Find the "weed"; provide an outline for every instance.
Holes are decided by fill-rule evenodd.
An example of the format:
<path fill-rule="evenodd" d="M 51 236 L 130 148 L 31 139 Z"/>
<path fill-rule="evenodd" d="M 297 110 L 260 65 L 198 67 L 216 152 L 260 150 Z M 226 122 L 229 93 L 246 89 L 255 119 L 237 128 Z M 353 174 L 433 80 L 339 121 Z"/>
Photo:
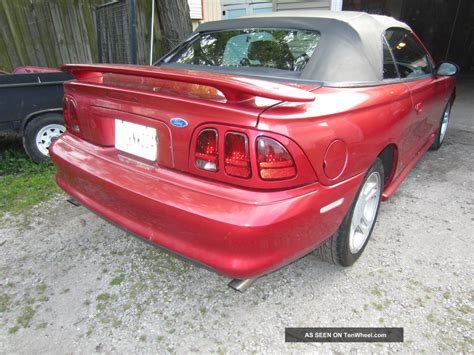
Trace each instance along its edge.
<path fill-rule="evenodd" d="M 377 286 L 375 286 L 371 291 L 371 292 L 374 296 L 381 297 L 383 296 L 383 294 L 379 287 Z"/>
<path fill-rule="evenodd" d="M 9 328 L 8 332 L 11 334 L 15 334 L 20 328 L 17 324 L 16 326 L 14 326 L 10 328 Z"/>
<path fill-rule="evenodd" d="M 122 275 L 115 277 L 110 283 L 111 286 L 119 285 L 123 282 L 124 278 L 124 276 Z"/>
<path fill-rule="evenodd" d="M 17 317 L 17 325 L 24 327 L 24 328 L 29 327 L 31 320 L 33 317 L 35 313 L 35 310 L 30 306 L 26 306 L 28 307 L 25 307 L 20 315 L 20 316 Z"/>
<path fill-rule="evenodd" d="M 462 313 L 467 314 L 472 313 L 472 309 L 469 305 L 463 304 L 459 309 Z"/>
<path fill-rule="evenodd" d="M 49 161 L 38 164 L 33 163 L 26 154 L 21 145 L 21 140 L 0 141 L 0 192 L 0 216 L 7 212 L 16 214 L 25 209 L 33 206 L 43 201 L 48 200 L 60 191 L 56 185 L 54 177 L 55 170 L 53 164 Z"/>
<path fill-rule="evenodd" d="M 44 283 L 41 283 L 36 286 L 36 288 L 37 292 L 42 294 L 43 293 L 44 293 L 47 287 L 48 286 Z"/>
<path fill-rule="evenodd" d="M 47 327 L 47 323 L 45 322 L 41 322 L 36 325 L 36 329 L 45 329 Z"/>
<path fill-rule="evenodd" d="M 0 313 L 4 312 L 7 310 L 9 305 L 10 305 L 11 301 L 10 297 L 6 294 L 0 294 Z"/>
<path fill-rule="evenodd" d="M 107 293 L 103 293 L 99 295 L 98 295 L 96 299 L 98 300 L 96 301 L 100 301 L 104 302 L 109 300 L 111 296 L 109 296 L 111 295 Z"/>

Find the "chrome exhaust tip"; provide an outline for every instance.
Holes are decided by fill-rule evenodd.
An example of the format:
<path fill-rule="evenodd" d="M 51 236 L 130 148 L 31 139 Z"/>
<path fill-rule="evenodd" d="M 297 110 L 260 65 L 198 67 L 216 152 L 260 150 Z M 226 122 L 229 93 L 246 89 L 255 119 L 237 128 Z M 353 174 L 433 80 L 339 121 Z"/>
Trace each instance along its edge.
<path fill-rule="evenodd" d="M 228 285 L 228 286 L 237 291 L 242 293 L 246 290 L 255 282 L 256 278 L 252 278 L 254 279 L 246 279 L 242 280 L 238 279 L 233 279 Z"/>

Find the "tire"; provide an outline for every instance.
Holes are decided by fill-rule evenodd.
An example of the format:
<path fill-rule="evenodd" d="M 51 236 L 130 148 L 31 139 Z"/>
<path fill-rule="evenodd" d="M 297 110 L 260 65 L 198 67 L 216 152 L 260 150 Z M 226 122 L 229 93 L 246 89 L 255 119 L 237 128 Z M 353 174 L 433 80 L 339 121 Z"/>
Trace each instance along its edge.
<path fill-rule="evenodd" d="M 53 139 L 58 137 L 65 131 L 64 120 L 62 114 L 56 113 L 49 113 L 34 117 L 30 122 L 29 120 L 24 130 L 23 141 L 23 145 L 26 152 L 34 162 L 38 163 L 49 159 L 49 154 L 48 149 Z"/>
<path fill-rule="evenodd" d="M 436 139 L 431 146 L 430 149 L 435 151 L 439 149 L 444 141 L 447 131 L 451 112 L 452 104 L 452 100 L 450 100 L 447 104 L 441 116 L 440 121 L 438 132 Z"/>
<path fill-rule="evenodd" d="M 353 265 L 363 252 L 369 240 L 376 222 L 379 211 L 384 181 L 384 173 L 382 161 L 378 158 L 367 172 L 363 182 L 360 187 L 354 201 L 335 234 L 318 248 L 314 251 L 318 257 L 323 260 L 338 265 L 345 266 L 349 266 Z M 363 202 L 362 196 L 370 195 L 374 194 L 367 202 Z M 361 221 L 354 227 L 350 227 L 354 218 Z M 361 222 L 367 211 L 370 217 L 363 219 L 370 221 Z M 362 233 L 362 225 L 364 229 L 364 233 Z M 365 212 L 361 214 L 361 209 Z M 366 206 L 367 210 L 363 207 Z"/>

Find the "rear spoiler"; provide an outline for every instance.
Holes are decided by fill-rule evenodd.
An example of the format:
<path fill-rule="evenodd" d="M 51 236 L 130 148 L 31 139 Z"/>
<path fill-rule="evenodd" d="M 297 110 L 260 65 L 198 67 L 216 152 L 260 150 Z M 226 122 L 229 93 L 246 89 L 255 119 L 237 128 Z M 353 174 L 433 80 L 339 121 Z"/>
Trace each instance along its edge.
<path fill-rule="evenodd" d="M 70 72 L 77 80 L 100 80 L 103 73 L 110 73 L 154 78 L 209 86 L 217 89 L 222 92 L 228 101 L 241 101 L 253 97 L 261 97 L 280 101 L 299 102 L 311 102 L 315 100 L 315 95 L 311 92 L 288 85 L 257 79 L 226 74 L 221 74 L 190 70 L 185 69 L 130 65 L 95 65 L 67 64 L 62 66 L 62 70 Z"/>

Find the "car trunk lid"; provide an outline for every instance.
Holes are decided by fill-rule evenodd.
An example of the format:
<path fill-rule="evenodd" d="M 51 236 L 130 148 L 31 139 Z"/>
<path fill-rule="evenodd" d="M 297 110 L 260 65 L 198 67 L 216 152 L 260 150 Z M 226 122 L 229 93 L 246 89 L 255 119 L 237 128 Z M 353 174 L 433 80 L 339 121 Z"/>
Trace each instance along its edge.
<path fill-rule="evenodd" d="M 172 68 L 160 68 L 144 66 L 109 65 L 64 65 L 63 70 L 69 71 L 76 79 L 65 84 L 65 94 L 73 103 L 77 122 L 80 132 L 71 131 L 90 143 L 107 147 L 117 146 L 120 154 L 133 158 L 137 155 L 118 146 L 116 141 L 118 125 L 122 126 L 121 131 L 140 130 L 140 126 L 148 127 L 156 133 L 157 155 L 138 158 L 153 161 L 162 166 L 186 171 L 188 166 L 190 143 L 195 130 L 202 124 L 215 123 L 241 127 L 256 127 L 259 115 L 268 108 L 283 101 L 306 103 L 314 101 L 314 96 L 310 91 L 316 86 L 286 85 L 252 78 Z M 123 122 L 129 125 L 123 126 Z"/>

